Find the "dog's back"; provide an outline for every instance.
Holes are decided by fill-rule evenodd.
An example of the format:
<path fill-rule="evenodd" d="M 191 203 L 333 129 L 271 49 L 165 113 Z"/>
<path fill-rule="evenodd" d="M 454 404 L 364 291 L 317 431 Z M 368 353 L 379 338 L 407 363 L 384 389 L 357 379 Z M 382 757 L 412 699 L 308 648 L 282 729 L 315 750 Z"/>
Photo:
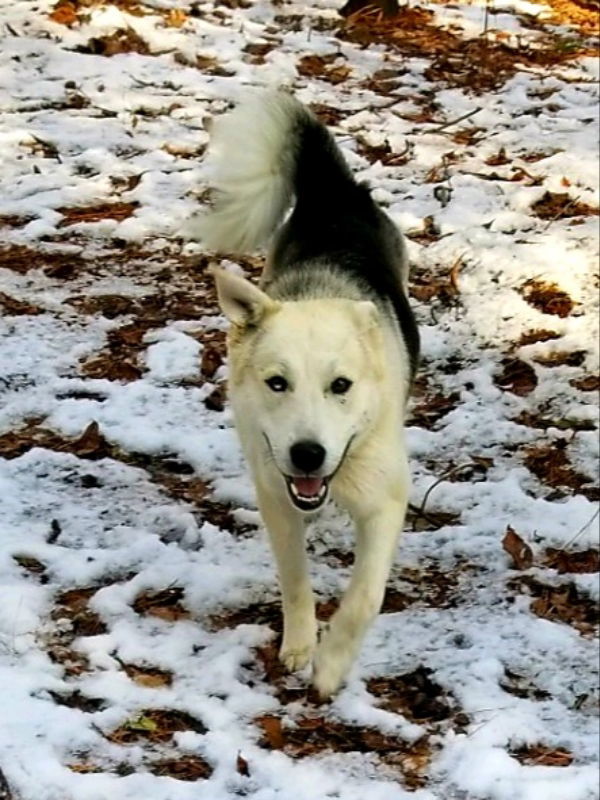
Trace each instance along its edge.
<path fill-rule="evenodd" d="M 395 320 L 408 355 L 412 376 L 417 366 L 419 347 L 418 332 L 406 295 L 408 265 L 403 240 L 395 225 L 373 200 L 367 187 L 356 182 L 329 132 L 304 106 L 284 92 L 269 92 L 253 96 L 215 124 L 211 145 L 215 175 L 216 200 L 214 209 L 201 230 L 203 241 L 215 249 L 231 252 L 251 250 L 273 238 L 269 263 L 263 278 L 263 288 L 277 299 L 305 299 L 311 297 L 347 297 L 353 299 L 372 299 L 389 319 Z M 281 221 L 293 202 L 293 211 L 281 228 Z"/>

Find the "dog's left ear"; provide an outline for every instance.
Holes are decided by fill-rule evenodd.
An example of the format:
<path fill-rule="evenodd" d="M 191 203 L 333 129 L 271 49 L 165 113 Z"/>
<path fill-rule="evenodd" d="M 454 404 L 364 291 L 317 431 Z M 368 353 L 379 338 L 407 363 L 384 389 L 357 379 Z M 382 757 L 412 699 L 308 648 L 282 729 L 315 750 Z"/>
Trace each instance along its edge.
<path fill-rule="evenodd" d="M 380 321 L 380 314 L 375 304 L 371 301 L 360 301 L 355 303 L 355 309 L 359 320 L 359 324 L 362 332 L 367 332 L 374 328 L 379 327 Z"/>
<path fill-rule="evenodd" d="M 276 308 L 278 304 L 256 286 L 246 279 L 220 268 L 213 267 L 211 271 L 215 280 L 219 303 L 222 311 L 232 324 L 239 326 L 258 325 L 267 312 Z"/>

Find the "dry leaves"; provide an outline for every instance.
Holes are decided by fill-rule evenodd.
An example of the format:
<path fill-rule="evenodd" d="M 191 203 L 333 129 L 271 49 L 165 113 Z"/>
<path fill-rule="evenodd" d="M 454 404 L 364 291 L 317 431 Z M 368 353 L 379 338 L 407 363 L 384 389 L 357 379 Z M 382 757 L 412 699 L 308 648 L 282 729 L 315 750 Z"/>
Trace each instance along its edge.
<path fill-rule="evenodd" d="M 494 381 L 497 386 L 506 391 L 522 397 L 528 395 L 536 388 L 538 381 L 535 371 L 531 365 L 521 359 L 515 358 L 505 358 L 500 363 L 502 367 L 502 372 L 494 376 Z"/>
<path fill-rule="evenodd" d="M 186 755 L 153 761 L 148 763 L 148 768 L 151 773 L 157 776 L 173 778 L 177 780 L 188 781 L 196 781 L 209 779 L 213 770 L 209 763 L 198 755 Z"/>
<path fill-rule="evenodd" d="M 580 574 L 600 572 L 600 562 L 598 549 L 590 548 L 584 551 L 575 551 L 569 552 L 564 550 L 552 548 L 546 548 L 546 566 L 556 569 L 560 574 L 569 573 Z"/>
<path fill-rule="evenodd" d="M 296 66 L 299 74 L 305 77 L 314 78 L 316 77 L 336 85 L 344 81 L 348 78 L 352 71 L 350 67 L 342 63 L 335 63 L 344 57 L 338 53 L 323 55 L 307 55 L 302 57 L 298 62 Z"/>
<path fill-rule="evenodd" d="M 159 688 L 168 687 L 172 685 L 173 676 L 171 672 L 161 670 L 155 667 L 146 667 L 120 662 L 123 669 L 130 679 L 139 685 L 148 688 Z"/>
<path fill-rule="evenodd" d="M 593 487 L 583 488 L 588 484 L 592 484 L 592 479 L 574 469 L 570 462 L 567 450 L 567 441 L 563 439 L 558 439 L 551 442 L 534 445 L 526 449 L 524 463 L 533 474 L 543 483 L 554 488 L 569 488 L 578 493 L 582 493 L 592 499 L 597 491 Z"/>
<path fill-rule="evenodd" d="M 137 716 L 128 720 L 106 737 L 113 743 L 122 744 L 128 744 L 145 740 L 155 743 L 169 741 L 176 732 L 191 731 L 202 734 L 207 732 L 205 725 L 199 720 L 185 712 L 171 709 L 149 709 L 140 712 Z"/>
<path fill-rule="evenodd" d="M 542 197 L 531 206 L 530 210 L 532 215 L 542 219 L 551 221 L 573 217 L 582 216 L 598 215 L 600 211 L 597 207 L 593 207 L 585 203 L 579 202 L 577 198 L 573 198 L 567 193 L 555 193 L 546 191 Z"/>
<path fill-rule="evenodd" d="M 508 584 L 509 588 L 520 590 L 524 588 L 535 598 L 532 602 L 530 608 L 532 612 L 546 620 L 565 623 L 573 627 L 585 636 L 592 636 L 597 633 L 598 625 L 598 604 L 588 596 L 580 592 L 574 584 L 564 584 L 556 586 L 545 584 L 536 578 L 528 575 L 511 580 Z"/>
<path fill-rule="evenodd" d="M 531 766 L 538 766 L 565 767 L 570 766 L 574 759 L 574 757 L 572 753 L 562 748 L 553 748 L 542 745 L 525 745 L 517 749 L 511 751 L 510 755 L 524 765 Z"/>
<path fill-rule="evenodd" d="M 58 223 L 57 228 L 61 228 L 80 223 L 93 223 L 108 219 L 115 220 L 119 222 L 132 216 L 135 211 L 140 205 L 136 202 L 115 202 L 111 203 L 106 203 L 85 207 L 63 207 L 56 210 L 63 215 L 63 219 Z"/>
<path fill-rule="evenodd" d="M 190 617 L 189 613 L 183 606 L 181 602 L 185 594 L 184 590 L 180 587 L 171 587 L 164 590 L 143 592 L 137 596 L 133 603 L 133 608 L 138 614 L 154 616 L 169 622 L 173 622 Z"/>
<path fill-rule="evenodd" d="M 574 308 L 574 303 L 568 294 L 555 283 L 547 283 L 536 279 L 532 279 L 523 284 L 520 290 L 523 297 L 528 303 L 543 313 L 558 316 L 562 318 L 569 316 Z"/>
<path fill-rule="evenodd" d="M 533 564 L 533 552 L 528 544 L 524 542 L 522 538 L 516 533 L 512 527 L 508 526 L 502 542 L 503 548 L 512 558 L 515 568 L 519 570 L 528 570 Z"/>

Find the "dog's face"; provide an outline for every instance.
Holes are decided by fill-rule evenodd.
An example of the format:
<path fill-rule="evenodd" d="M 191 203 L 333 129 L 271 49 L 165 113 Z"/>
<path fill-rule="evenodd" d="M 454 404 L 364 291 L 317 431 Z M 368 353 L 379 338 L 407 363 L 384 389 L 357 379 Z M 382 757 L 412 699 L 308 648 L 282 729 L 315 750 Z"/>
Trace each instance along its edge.
<path fill-rule="evenodd" d="M 256 438 L 284 480 L 292 503 L 302 511 L 312 511 L 321 506 L 327 497 L 329 482 L 344 461 L 355 439 L 370 426 L 378 414 L 380 393 L 377 386 L 382 374 L 383 342 L 376 309 L 372 303 L 337 299 L 278 303 L 244 279 L 218 270 L 216 276 L 221 307 L 232 323 L 229 344 L 231 392 L 239 427 Z"/>

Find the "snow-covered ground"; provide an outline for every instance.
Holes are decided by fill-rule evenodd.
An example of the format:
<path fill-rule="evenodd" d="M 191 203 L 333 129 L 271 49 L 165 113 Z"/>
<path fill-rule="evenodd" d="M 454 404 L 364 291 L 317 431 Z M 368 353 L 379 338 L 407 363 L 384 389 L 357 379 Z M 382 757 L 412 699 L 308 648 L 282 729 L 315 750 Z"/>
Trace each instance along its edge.
<path fill-rule="evenodd" d="M 598 644 L 594 637 L 598 574 L 555 569 L 547 549 L 584 551 L 597 546 L 598 238 L 597 63 L 588 55 L 546 68 L 527 62 L 481 93 L 429 69 L 435 56 L 383 40 L 364 45 L 353 34 L 339 34 L 338 3 L 251 2 L 49 3 L 45 0 L 0 2 L 0 712 L 0 797 L 18 800 L 276 800 L 591 800 L 598 797 Z M 328 119 L 351 165 L 408 235 L 424 354 L 408 433 L 414 479 L 412 506 L 383 613 L 374 625 L 346 687 L 332 703 L 316 707 L 305 694 L 306 676 L 282 676 L 272 662 L 278 627 L 276 578 L 227 408 L 222 409 L 222 331 L 201 243 L 184 244 L 180 231 L 205 198 L 207 180 L 201 159 L 210 118 L 226 109 L 246 86 L 287 85 Z M 352 533 L 347 521 L 330 507 L 309 533 L 313 579 L 323 604 L 338 596 L 350 573 Z M 531 19 L 546 7 L 511 0 L 497 4 L 489 29 L 506 31 L 511 46 L 550 47 Z M 486 24 L 483 5 L 422 3 L 433 21 L 472 43 Z M 533 565 L 517 567 L 501 543 L 509 525 L 533 548 Z M 564 26 L 554 29 L 556 50 L 572 48 L 581 35 Z M 256 258 L 238 265 L 256 275 Z"/>

